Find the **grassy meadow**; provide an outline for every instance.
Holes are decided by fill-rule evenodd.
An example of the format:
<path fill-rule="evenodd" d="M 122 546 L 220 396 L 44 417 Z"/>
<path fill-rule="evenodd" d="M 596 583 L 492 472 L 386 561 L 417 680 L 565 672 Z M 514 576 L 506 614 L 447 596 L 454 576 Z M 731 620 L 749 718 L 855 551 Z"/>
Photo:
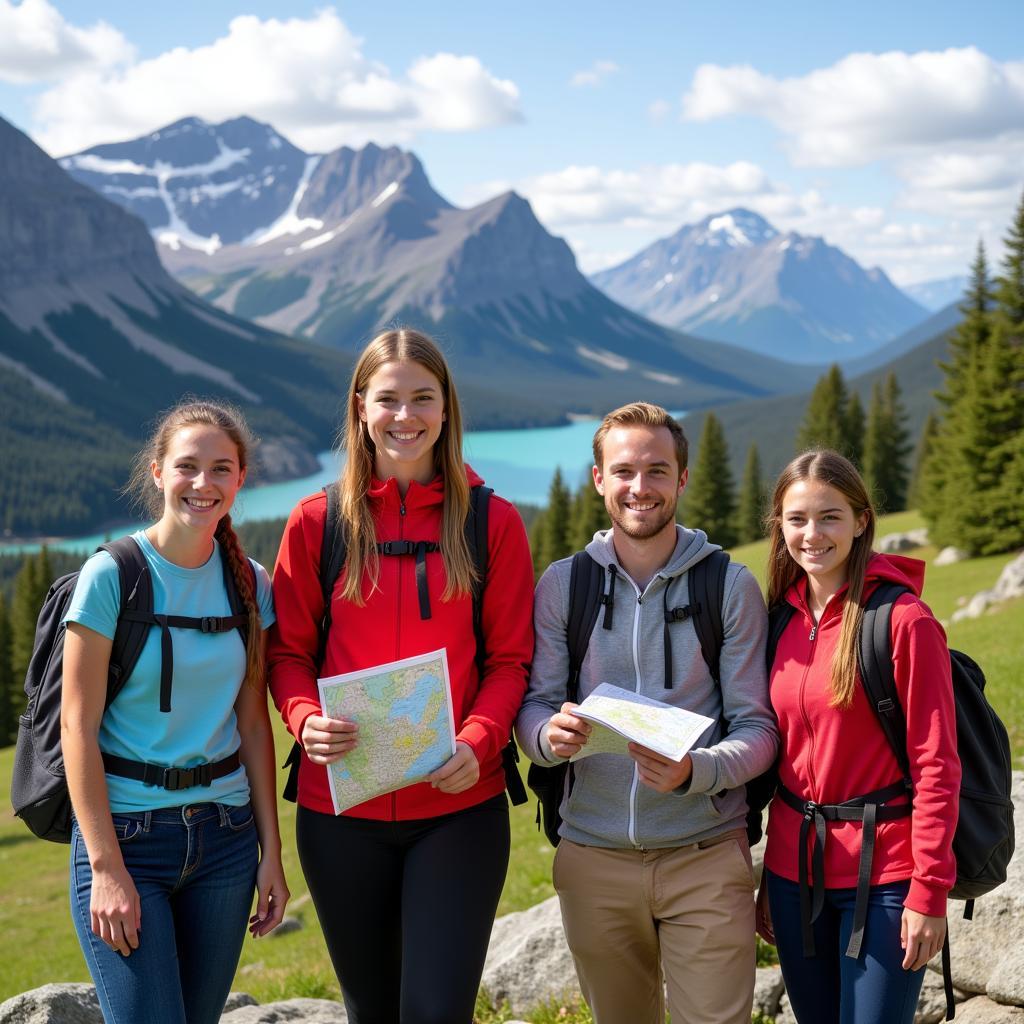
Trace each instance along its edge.
<path fill-rule="evenodd" d="M 0 821 L 0 999 L 54 981 L 86 981 L 88 977 L 67 910 L 67 848 L 34 839 L 9 810 Z M 281 802 L 285 866 L 294 897 L 288 913 L 301 918 L 305 927 L 280 938 L 246 939 L 235 988 L 249 992 L 262 1002 L 298 996 L 339 997 L 339 993 L 303 882 L 294 846 L 294 805 Z M 947 628 L 951 645 L 971 653 L 987 672 L 989 698 L 1009 728 L 1016 767 L 1024 767 L 1024 700 L 1019 684 L 1024 655 L 1024 600 L 1016 600 L 978 619 L 961 622 Z M 499 914 L 525 909 L 551 895 L 550 866 L 553 852 L 536 828 L 534 803 L 512 810 L 513 853 Z M 925 597 L 938 617 L 947 619 L 961 599 L 993 585 L 1009 555 L 972 560 L 952 566 L 927 568 Z M 762 581 L 766 549 L 764 542 L 735 549 L 732 557 L 749 565 Z M 916 513 L 903 513 L 883 518 L 878 535 L 923 525 Z M 567 1017 L 555 1006 L 536 1014 L 536 1021 L 570 1020 L 583 1024 L 591 1018 L 585 1012 Z M 481 1024 L 498 1024 L 508 1016 L 482 999 L 478 1014 Z M 0 787 L 8 793 L 13 748 L 0 750 Z M 279 725 L 279 761 L 288 750 L 288 737 Z M 923 548 L 912 554 L 932 562 L 935 549 Z"/>

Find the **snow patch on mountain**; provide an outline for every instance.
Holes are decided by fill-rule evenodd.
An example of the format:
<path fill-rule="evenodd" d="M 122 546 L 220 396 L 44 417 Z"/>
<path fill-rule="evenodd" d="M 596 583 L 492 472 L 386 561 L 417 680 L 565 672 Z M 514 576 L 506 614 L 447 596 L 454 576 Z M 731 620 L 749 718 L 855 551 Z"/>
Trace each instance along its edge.
<path fill-rule="evenodd" d="M 297 235 L 309 230 L 320 230 L 323 226 L 323 220 L 311 217 L 300 218 L 297 212 L 313 174 L 322 158 L 317 154 L 306 158 L 302 174 L 288 208 L 278 219 L 268 226 L 258 229 L 242 240 L 241 246 L 259 246 L 285 235 Z"/>
<path fill-rule="evenodd" d="M 616 354 L 603 349 L 595 350 L 583 345 L 576 345 L 576 351 L 580 356 L 613 370 L 620 371 L 627 371 L 630 365 L 628 360 Z"/>
<path fill-rule="evenodd" d="M 398 182 L 392 181 L 372 202 L 372 207 L 376 208 L 380 206 L 398 190 Z"/>

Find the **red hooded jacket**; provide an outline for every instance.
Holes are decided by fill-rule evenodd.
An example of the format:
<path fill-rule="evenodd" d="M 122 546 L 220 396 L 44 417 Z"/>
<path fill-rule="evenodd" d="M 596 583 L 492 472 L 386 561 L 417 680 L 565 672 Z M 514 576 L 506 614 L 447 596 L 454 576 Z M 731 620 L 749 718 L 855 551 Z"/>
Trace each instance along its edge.
<path fill-rule="evenodd" d="M 892 615 L 892 647 L 896 687 L 907 718 L 907 745 L 914 791 L 912 816 L 878 824 L 871 885 L 911 879 L 904 906 L 932 917 L 945 915 L 947 893 L 955 881 L 956 870 L 951 845 L 956 825 L 960 776 L 949 656 L 943 629 L 920 598 L 925 563 L 911 558 L 875 554 L 868 564 L 865 595 L 883 580 L 893 580 L 912 588 L 895 602 Z M 802 579 L 785 594 L 796 610 L 780 640 L 770 675 L 770 699 L 779 720 L 782 742 L 779 765 L 779 780 L 793 793 L 823 804 L 840 803 L 897 782 L 902 774 L 859 682 L 850 709 L 829 707 L 830 664 L 840 630 L 845 587 L 828 602 L 815 629 L 806 598 L 806 579 Z M 792 881 L 799 881 L 798 861 L 801 814 L 779 800 L 771 802 L 765 865 L 773 872 Z M 856 888 L 862 828 L 858 822 L 829 822 L 825 853 L 825 887 Z"/>
<path fill-rule="evenodd" d="M 413 556 L 381 557 L 379 585 L 373 592 L 364 580 L 365 604 L 361 607 L 340 598 L 345 572 L 335 585 L 335 602 L 322 672 L 323 677 L 359 670 L 446 647 L 457 739 L 470 744 L 481 767 L 476 785 L 459 794 L 446 794 L 423 782 L 350 808 L 345 815 L 380 820 L 416 819 L 436 816 L 472 806 L 502 792 L 505 786 L 501 757 L 526 688 L 533 648 L 532 606 L 533 573 L 527 538 L 517 510 L 495 494 L 490 499 L 488 527 L 489 572 L 481 611 L 487 658 L 483 680 L 477 677 L 471 597 L 441 601 L 446 579 L 441 553 L 426 555 L 431 619 L 420 619 Z M 290 732 L 297 738 L 308 715 L 321 713 L 317 685 L 318 628 L 323 615 L 319 562 L 327 502 L 322 492 L 302 499 L 288 518 L 274 573 L 274 592 L 277 621 L 270 631 L 268 654 L 271 694 Z M 440 476 L 426 485 L 411 482 L 403 502 L 394 479 L 372 481 L 369 494 L 379 540 L 439 541 L 444 487 Z M 298 802 L 311 810 L 334 814 L 326 768 L 312 764 L 303 752 L 299 772 Z M 470 487 L 483 481 L 467 466 Z"/>

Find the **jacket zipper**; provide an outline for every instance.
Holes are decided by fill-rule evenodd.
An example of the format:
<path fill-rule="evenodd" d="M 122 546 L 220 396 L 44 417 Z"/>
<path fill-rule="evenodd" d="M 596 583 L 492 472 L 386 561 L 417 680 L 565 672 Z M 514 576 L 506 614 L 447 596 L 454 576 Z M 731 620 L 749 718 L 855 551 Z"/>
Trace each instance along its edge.
<path fill-rule="evenodd" d="M 809 739 L 810 749 L 810 756 L 808 762 L 808 774 L 811 790 L 809 798 L 813 800 L 817 800 L 818 791 L 813 768 L 815 761 L 815 739 L 810 720 L 807 714 L 805 703 L 805 692 L 807 679 L 815 659 L 816 644 L 821 625 L 828 611 L 831 598 L 829 598 L 821 612 L 818 621 L 814 621 L 808 608 L 804 608 L 812 623 L 808 636 L 808 641 L 811 646 L 810 656 L 807 661 L 802 676 L 799 689 L 799 705 L 802 719 Z"/>
<path fill-rule="evenodd" d="M 635 679 L 634 692 L 641 694 L 641 679 L 639 659 L 639 632 L 643 595 L 636 584 L 628 574 L 624 574 L 630 581 L 636 593 L 636 607 L 634 613 L 632 637 L 632 654 L 634 666 Z M 639 785 L 639 771 L 638 766 L 634 761 L 630 789 L 627 831 L 628 839 L 635 848 L 642 849 L 637 838 L 637 796 Z"/>
<path fill-rule="evenodd" d="M 402 559 L 396 559 L 398 583 L 397 590 L 396 625 L 395 638 L 396 636 L 395 660 L 399 660 L 400 656 L 401 601 L 402 597 Z M 400 504 L 399 533 L 399 540 L 404 540 L 404 524 L 406 513 L 406 507 L 403 500 Z M 391 792 L 391 821 L 397 821 L 397 792 Z"/>

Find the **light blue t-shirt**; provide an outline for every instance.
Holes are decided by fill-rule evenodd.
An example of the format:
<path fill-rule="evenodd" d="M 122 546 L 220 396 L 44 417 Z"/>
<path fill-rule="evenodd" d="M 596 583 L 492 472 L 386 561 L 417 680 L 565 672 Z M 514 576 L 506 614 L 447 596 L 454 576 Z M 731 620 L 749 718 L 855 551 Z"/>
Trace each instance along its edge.
<path fill-rule="evenodd" d="M 234 706 L 245 673 L 245 650 L 239 631 L 205 634 L 197 630 L 172 628 L 173 660 L 171 712 L 160 712 L 161 629 L 151 628 L 138 662 L 121 691 L 103 715 L 98 738 L 101 751 L 138 761 L 185 768 L 226 758 L 238 749 L 240 742 Z M 143 551 L 151 572 L 155 612 L 194 617 L 231 615 L 224 583 L 220 547 L 216 542 L 210 559 L 200 568 L 184 568 L 165 560 L 141 531 L 132 535 Z M 214 782 L 210 786 L 171 791 L 107 773 L 111 811 L 120 813 L 209 801 L 241 806 L 249 800 L 249 788 L 244 766 Z M 82 569 L 64 621 L 78 623 L 113 640 L 120 604 L 120 585 L 117 565 L 106 551 L 93 554 Z M 275 621 L 270 582 L 266 570 L 255 562 L 258 601 L 264 629 Z"/>

